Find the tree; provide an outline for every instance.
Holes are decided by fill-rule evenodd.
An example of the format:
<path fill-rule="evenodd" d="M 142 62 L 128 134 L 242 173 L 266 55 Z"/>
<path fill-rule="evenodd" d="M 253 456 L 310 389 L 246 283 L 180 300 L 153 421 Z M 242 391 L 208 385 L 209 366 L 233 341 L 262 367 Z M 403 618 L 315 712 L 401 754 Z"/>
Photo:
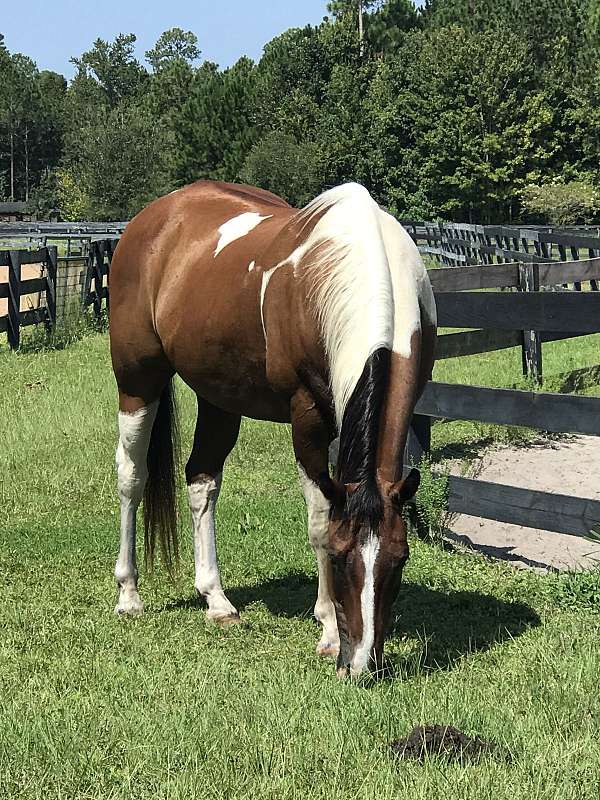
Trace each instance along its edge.
<path fill-rule="evenodd" d="M 369 100 L 373 123 L 369 134 L 373 153 L 374 184 L 381 199 L 399 215 L 420 218 L 442 217 L 475 221 L 499 221 L 511 218 L 519 208 L 519 191 L 528 183 L 538 180 L 551 162 L 559 143 L 553 134 L 555 112 L 543 90 L 536 86 L 536 73 L 528 46 L 507 30 L 475 34 L 457 26 L 410 35 L 397 58 L 381 64 L 372 85 Z"/>
<path fill-rule="evenodd" d="M 322 189 L 323 158 L 318 145 L 315 141 L 298 142 L 287 132 L 275 130 L 266 134 L 250 150 L 241 168 L 239 176 L 245 182 L 268 190 L 282 197 L 296 207 L 302 207 Z"/>
<path fill-rule="evenodd" d="M 146 52 L 146 59 L 157 73 L 170 66 L 175 62 L 184 62 L 190 66 L 201 56 L 196 35 L 190 31 L 185 32 L 181 28 L 175 27 L 161 34 L 154 47 Z"/>
<path fill-rule="evenodd" d="M 217 71 L 212 64 L 197 71 L 188 99 L 179 114 L 177 134 L 178 141 L 176 174 L 180 182 L 189 182 L 202 178 L 225 180 L 235 180 L 256 137 L 254 120 L 255 98 L 255 68 L 251 59 L 243 58 L 230 68 L 222 72 Z"/>
<path fill-rule="evenodd" d="M 589 224 L 597 218 L 600 211 L 600 191 L 589 184 L 581 181 L 574 181 L 566 183 L 549 183 L 526 186 L 522 192 L 522 200 L 525 210 L 530 214 L 542 219 L 542 221 L 557 225 Z"/>
<path fill-rule="evenodd" d="M 88 204 L 85 210 L 87 218 L 105 220 L 126 220 L 136 213 L 148 202 L 168 190 L 168 180 L 164 161 L 165 147 L 164 131 L 154 118 L 141 106 L 123 104 L 107 113 L 98 110 L 77 133 L 75 152 L 71 141 L 71 162 L 65 166 L 68 174 L 80 188 Z"/>
<path fill-rule="evenodd" d="M 394 52 L 398 47 L 402 38 L 402 33 L 419 26 L 419 14 L 412 0 L 334 0 L 328 3 L 328 9 L 338 21 L 350 18 L 358 31 L 360 40 L 366 42 L 368 50 L 372 53 L 381 54 L 388 52 Z M 362 47 L 363 55 L 366 48 Z"/>
<path fill-rule="evenodd" d="M 93 79 L 102 90 L 106 101 L 110 107 L 114 107 L 125 99 L 134 97 L 141 89 L 142 85 L 147 77 L 147 73 L 134 56 L 134 47 L 137 37 L 133 34 L 119 34 L 112 43 L 98 38 L 94 43 L 92 49 L 84 53 L 78 58 L 72 58 L 71 61 L 77 68 L 79 79 Z"/>

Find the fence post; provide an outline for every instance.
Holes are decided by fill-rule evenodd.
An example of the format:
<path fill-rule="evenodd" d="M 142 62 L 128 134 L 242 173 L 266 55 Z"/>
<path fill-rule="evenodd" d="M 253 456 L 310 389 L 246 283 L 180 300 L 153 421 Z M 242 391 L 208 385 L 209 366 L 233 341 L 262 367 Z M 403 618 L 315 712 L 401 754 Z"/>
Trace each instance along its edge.
<path fill-rule="evenodd" d="M 9 251 L 8 286 L 9 286 L 8 309 L 8 328 L 7 333 L 9 346 L 13 349 L 18 349 L 20 344 L 20 310 L 21 288 L 21 275 L 22 271 L 21 262 L 21 251 Z"/>
<path fill-rule="evenodd" d="M 87 254 L 87 265 L 82 290 L 82 308 L 86 309 L 90 303 L 91 283 L 92 283 L 94 259 L 94 247 L 91 242 Z"/>
<path fill-rule="evenodd" d="M 522 357 L 523 374 L 531 378 L 536 386 L 542 384 L 542 349 L 540 332 L 530 330 L 523 330 Z M 539 291 L 539 265 L 535 263 L 519 263 L 519 289 L 526 292 Z"/>
<path fill-rule="evenodd" d="M 94 248 L 93 269 L 95 292 L 94 308 L 95 316 L 99 319 L 101 315 L 103 294 L 103 270 L 105 246 L 105 241 L 96 242 Z"/>
<path fill-rule="evenodd" d="M 47 320 L 47 327 L 53 329 L 56 324 L 57 286 L 57 246 L 52 246 L 47 248 L 45 264 L 46 270 L 46 298 Z"/>

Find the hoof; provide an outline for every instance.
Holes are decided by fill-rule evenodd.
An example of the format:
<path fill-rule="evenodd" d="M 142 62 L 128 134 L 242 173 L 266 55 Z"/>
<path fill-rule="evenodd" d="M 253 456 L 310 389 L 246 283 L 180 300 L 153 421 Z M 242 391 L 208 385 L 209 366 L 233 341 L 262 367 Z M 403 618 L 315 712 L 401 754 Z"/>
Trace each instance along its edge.
<path fill-rule="evenodd" d="M 220 627 L 224 628 L 243 623 L 238 612 L 234 614 L 227 614 L 217 615 L 213 616 L 207 615 L 207 618 L 212 622 Z"/>
<path fill-rule="evenodd" d="M 339 644 L 326 641 L 320 641 L 316 647 L 316 652 L 318 656 L 325 657 L 337 657 L 339 650 Z"/>
<path fill-rule="evenodd" d="M 143 615 L 144 607 L 142 601 L 137 601 L 119 602 L 114 610 L 115 614 L 122 616 L 126 616 L 135 617 Z"/>
<path fill-rule="evenodd" d="M 349 675 L 349 668 L 345 666 L 341 666 L 343 667 L 338 667 L 336 670 L 336 675 L 338 679 L 343 680 L 347 679 Z"/>

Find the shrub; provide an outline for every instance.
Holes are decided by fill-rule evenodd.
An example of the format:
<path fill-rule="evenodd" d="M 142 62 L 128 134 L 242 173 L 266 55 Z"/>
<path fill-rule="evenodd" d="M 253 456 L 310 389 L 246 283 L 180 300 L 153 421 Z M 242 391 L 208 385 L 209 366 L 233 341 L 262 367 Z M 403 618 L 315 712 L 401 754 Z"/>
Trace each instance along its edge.
<path fill-rule="evenodd" d="M 525 209 L 530 214 L 541 217 L 550 224 L 564 225 L 593 222 L 600 210 L 600 191 L 588 183 L 581 181 L 573 181 L 560 184 L 549 183 L 538 185 L 529 185 L 522 191 L 522 202 Z"/>

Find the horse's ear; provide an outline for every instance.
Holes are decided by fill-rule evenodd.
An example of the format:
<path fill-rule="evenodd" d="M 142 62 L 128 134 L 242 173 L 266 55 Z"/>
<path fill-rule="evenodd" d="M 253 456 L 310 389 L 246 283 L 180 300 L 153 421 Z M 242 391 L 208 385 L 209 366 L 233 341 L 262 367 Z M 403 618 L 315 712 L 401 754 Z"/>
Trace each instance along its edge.
<path fill-rule="evenodd" d="M 319 476 L 318 485 L 322 493 L 335 509 L 340 509 L 344 507 L 346 500 L 346 486 L 333 478 L 327 473 L 323 473 Z"/>
<path fill-rule="evenodd" d="M 405 503 L 413 498 L 418 490 L 420 482 L 420 474 L 418 470 L 413 468 L 407 476 L 393 485 L 390 492 L 390 499 L 393 505 L 397 508 L 401 508 Z"/>

